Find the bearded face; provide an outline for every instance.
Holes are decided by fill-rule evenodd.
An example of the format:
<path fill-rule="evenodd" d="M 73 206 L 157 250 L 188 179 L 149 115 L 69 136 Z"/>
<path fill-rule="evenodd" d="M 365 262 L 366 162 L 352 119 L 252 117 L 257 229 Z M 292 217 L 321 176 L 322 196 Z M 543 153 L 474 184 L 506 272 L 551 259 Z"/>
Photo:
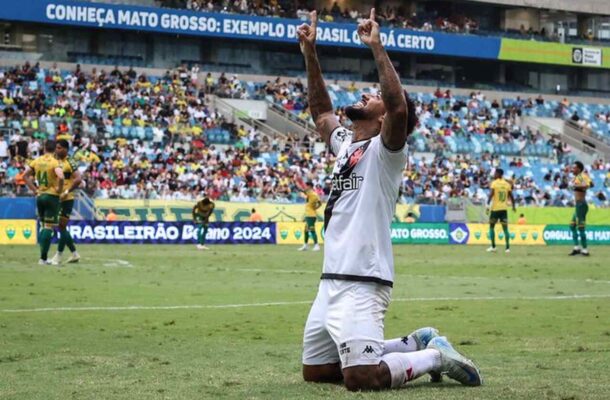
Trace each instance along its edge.
<path fill-rule="evenodd" d="M 382 117 L 385 113 L 385 107 L 380 95 L 363 94 L 361 100 L 352 105 L 345 107 L 345 114 L 351 121 L 374 120 Z"/>

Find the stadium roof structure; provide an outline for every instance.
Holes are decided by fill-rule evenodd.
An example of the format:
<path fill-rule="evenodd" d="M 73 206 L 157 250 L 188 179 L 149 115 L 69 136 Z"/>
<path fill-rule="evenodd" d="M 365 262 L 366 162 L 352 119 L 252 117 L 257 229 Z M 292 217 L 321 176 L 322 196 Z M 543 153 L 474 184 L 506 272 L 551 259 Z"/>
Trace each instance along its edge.
<path fill-rule="evenodd" d="M 610 1 L 606 0 L 580 0 L 576 1 L 572 0 L 468 0 L 470 1 L 511 6 L 536 8 L 543 9 L 567 11 L 571 12 L 602 15 L 610 15 Z"/>

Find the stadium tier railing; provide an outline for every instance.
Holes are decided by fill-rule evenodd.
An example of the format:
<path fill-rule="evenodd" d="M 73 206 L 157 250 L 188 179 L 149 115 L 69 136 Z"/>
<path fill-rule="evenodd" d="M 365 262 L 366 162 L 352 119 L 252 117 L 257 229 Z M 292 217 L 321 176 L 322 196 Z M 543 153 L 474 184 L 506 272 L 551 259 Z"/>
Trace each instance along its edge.
<path fill-rule="evenodd" d="M 228 112 L 234 120 L 238 120 L 247 126 L 255 128 L 264 135 L 270 138 L 277 137 L 286 137 L 286 133 L 281 132 L 275 129 L 261 121 L 247 115 L 242 111 L 228 103 L 218 96 L 214 96 L 213 103 L 215 108 L 221 112 Z"/>

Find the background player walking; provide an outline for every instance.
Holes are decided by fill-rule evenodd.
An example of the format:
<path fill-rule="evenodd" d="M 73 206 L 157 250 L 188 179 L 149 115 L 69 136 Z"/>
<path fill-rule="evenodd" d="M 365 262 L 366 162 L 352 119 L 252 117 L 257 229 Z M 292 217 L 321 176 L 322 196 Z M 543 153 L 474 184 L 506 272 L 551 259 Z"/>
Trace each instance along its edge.
<path fill-rule="evenodd" d="M 41 225 L 41 229 L 39 234 L 40 256 L 39 264 L 44 265 L 55 264 L 47 259 L 55 227 L 58 225 L 59 208 L 60 204 L 59 195 L 62 193 L 64 185 L 64 177 L 60 162 L 56 159 L 54 154 L 56 146 L 54 141 L 45 141 L 45 154 L 30 162 L 26 169 L 25 178 L 26 184 L 31 191 L 37 194 L 36 201 L 38 216 Z M 38 185 L 35 185 L 34 178 Z"/>
<path fill-rule="evenodd" d="M 580 255 L 589 256 L 589 252 L 587 247 L 586 228 L 586 218 L 588 211 L 588 205 L 586 201 L 586 191 L 592 186 L 592 182 L 588 175 L 584 172 L 584 166 L 580 161 L 576 161 L 573 166 L 572 170 L 574 177 L 571 183 L 571 186 L 574 192 L 575 202 L 575 209 L 570 226 L 571 228 L 574 248 L 570 256 Z M 580 236 L 582 248 L 579 244 L 578 237 Z"/>
<path fill-rule="evenodd" d="M 60 194 L 60 202 L 59 225 L 60 237 L 56 254 L 51 261 L 57 264 L 61 263 L 62 254 L 66 246 L 67 246 L 72 254 L 67 262 L 70 263 L 76 263 L 80 260 L 80 256 L 76 250 L 75 244 L 67 227 L 74 204 L 75 192 L 82 182 L 82 178 L 75 161 L 68 156 L 69 148 L 69 143 L 65 140 L 58 140 L 55 152 L 56 157 L 60 163 L 64 176 L 64 186 L 65 190 Z"/>
<path fill-rule="evenodd" d="M 488 205 L 491 203 L 489 223 L 489 234 L 491 242 L 491 247 L 486 250 L 489 252 L 496 252 L 495 233 L 495 226 L 498 221 L 501 223 L 504 233 L 506 245 L 505 253 L 510 253 L 510 237 L 508 227 L 508 200 L 510 199 L 513 211 L 516 211 L 515 203 L 512 192 L 512 185 L 503 178 L 503 169 L 497 168 L 494 175 L 494 181 L 490 184 L 491 191 L 488 200 Z"/>
<path fill-rule="evenodd" d="M 208 229 L 209 219 L 216 205 L 207 197 L 206 197 L 194 205 L 192 214 L 194 223 L 197 224 L 197 241 L 198 239 L 197 249 L 202 250 L 206 250 L 210 249 L 205 245 L 205 240 Z"/>
<path fill-rule="evenodd" d="M 318 195 L 313 189 L 313 183 L 308 181 L 303 192 L 306 199 L 305 212 L 305 225 L 304 242 L 303 246 L 298 249 L 300 251 L 304 251 L 308 249 L 308 242 L 310 237 L 312 239 L 314 244 L 313 251 L 319 251 L 320 247 L 318 243 L 318 239 L 315 227 L 315 225 L 317 218 L 317 213 L 316 211 L 322 204 Z"/>

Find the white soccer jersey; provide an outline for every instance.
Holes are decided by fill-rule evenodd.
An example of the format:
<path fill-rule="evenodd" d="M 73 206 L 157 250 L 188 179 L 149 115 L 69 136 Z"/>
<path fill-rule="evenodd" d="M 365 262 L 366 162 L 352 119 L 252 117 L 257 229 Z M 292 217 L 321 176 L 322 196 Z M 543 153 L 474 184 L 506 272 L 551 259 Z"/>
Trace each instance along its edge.
<path fill-rule="evenodd" d="M 404 150 L 392 151 L 386 148 L 379 135 L 367 140 L 353 142 L 353 132 L 339 126 L 332 132 L 330 141 L 331 149 L 337 157 L 333 172 L 332 188 L 325 211 L 325 238 L 323 279 L 337 279 L 380 283 L 392 287 L 394 276 L 394 270 L 390 226 L 395 210 L 403 170 L 408 160 Z"/>

